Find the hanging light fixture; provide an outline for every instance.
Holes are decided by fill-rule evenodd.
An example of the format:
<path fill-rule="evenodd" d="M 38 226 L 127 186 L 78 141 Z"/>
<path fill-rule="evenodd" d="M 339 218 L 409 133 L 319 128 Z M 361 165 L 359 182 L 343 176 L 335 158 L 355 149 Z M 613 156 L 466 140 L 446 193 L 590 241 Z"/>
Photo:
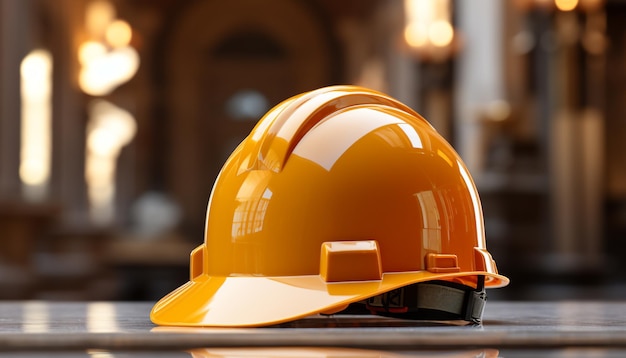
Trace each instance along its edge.
<path fill-rule="evenodd" d="M 131 46 L 132 28 L 126 21 L 116 18 L 115 9 L 110 2 L 102 0 L 92 1 L 87 7 L 85 15 L 85 26 L 89 39 L 79 46 L 78 55 L 81 66 L 78 80 L 80 88 L 86 93 L 93 96 L 103 96 L 110 93 L 122 84 L 130 80 L 138 70 L 140 61 L 137 51 Z"/>
<path fill-rule="evenodd" d="M 128 22 L 117 18 L 115 8 L 108 0 L 95 0 L 88 4 L 85 15 L 85 28 L 88 39 L 78 47 L 78 58 L 81 66 L 78 81 L 80 88 L 87 94 L 97 97 L 108 95 L 121 85 L 129 81 L 138 70 L 140 61 L 138 52 L 131 45 L 133 33 L 132 28 Z M 115 202 L 117 162 L 122 149 L 133 140 L 137 127 L 136 122 L 131 113 L 103 99 L 94 99 L 89 108 L 89 120 L 86 133 L 85 173 L 92 223 L 102 226 L 113 224 L 115 217 Z"/>
<path fill-rule="evenodd" d="M 454 49 L 456 36 L 454 28 L 452 24 L 452 6 L 450 0 L 405 0 L 404 4 L 405 14 L 404 40 L 409 49 L 423 59 L 435 60 L 444 60 L 450 56 Z"/>

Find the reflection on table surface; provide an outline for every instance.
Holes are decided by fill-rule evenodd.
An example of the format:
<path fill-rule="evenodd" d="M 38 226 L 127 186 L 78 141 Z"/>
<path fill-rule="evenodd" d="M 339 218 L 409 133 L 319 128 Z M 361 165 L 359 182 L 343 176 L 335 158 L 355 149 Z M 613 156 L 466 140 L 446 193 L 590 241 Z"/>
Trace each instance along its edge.
<path fill-rule="evenodd" d="M 0 352 L 0 357 L 33 358 L 138 358 L 205 358 L 245 358 L 249 357 L 262 358 L 284 358 L 288 357 L 309 358 L 398 358 L 416 357 L 451 358 L 510 358 L 533 357 L 560 358 L 584 357 L 605 358 L 620 358 L 626 356 L 626 349 L 586 348 L 525 349 L 520 348 L 499 350 L 495 349 L 437 350 L 407 351 L 386 351 L 340 348 L 309 348 L 298 347 L 294 348 L 233 348 L 199 349 L 187 351 L 137 351 L 98 350 L 42 352 L 36 351 Z"/>
<path fill-rule="evenodd" d="M 24 302 L 0 302 L 0 357 L 100 357 L 248 357 L 425 357 L 500 357 L 520 357 L 531 352 L 536 356 L 558 357 L 567 356 L 626 357 L 626 302 L 488 302 L 483 326 L 457 326 L 405 321 L 384 321 L 390 319 L 367 316 L 313 316 L 287 327 L 247 328 L 198 328 L 156 327 L 148 320 L 152 302 L 87 302 L 83 303 L 28 301 Z"/>

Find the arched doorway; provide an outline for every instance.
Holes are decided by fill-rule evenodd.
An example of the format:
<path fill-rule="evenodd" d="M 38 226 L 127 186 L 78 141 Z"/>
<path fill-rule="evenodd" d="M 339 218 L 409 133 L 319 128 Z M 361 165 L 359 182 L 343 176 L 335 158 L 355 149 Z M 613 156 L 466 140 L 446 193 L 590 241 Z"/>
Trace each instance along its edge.
<path fill-rule="evenodd" d="M 323 19 L 304 2 L 287 0 L 259 1 L 252 0 L 222 1 L 193 2 L 181 12 L 170 33 L 168 44 L 164 46 L 167 93 L 167 118 L 166 122 L 167 157 L 164 163 L 168 190 L 182 206 L 185 218 L 185 226 L 194 235 L 202 232 L 207 201 L 214 180 L 224 161 L 237 144 L 248 134 L 262 114 L 282 100 L 298 93 L 332 83 L 333 46 Z"/>

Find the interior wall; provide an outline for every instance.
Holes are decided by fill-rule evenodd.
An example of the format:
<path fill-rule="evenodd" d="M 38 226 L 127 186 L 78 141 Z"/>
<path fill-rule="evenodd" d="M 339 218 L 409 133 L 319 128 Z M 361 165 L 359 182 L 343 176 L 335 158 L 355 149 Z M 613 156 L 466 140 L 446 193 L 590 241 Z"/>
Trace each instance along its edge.
<path fill-rule="evenodd" d="M 166 95 L 168 119 L 166 126 L 168 149 L 164 161 L 167 185 L 188 219 L 187 227 L 198 233 L 202 232 L 207 201 L 214 180 L 226 157 L 251 129 L 257 120 L 237 121 L 224 110 L 226 102 L 240 90 L 254 90 L 266 98 L 269 107 L 295 94 L 331 83 L 333 71 L 331 66 L 333 54 L 331 40 L 325 37 L 324 22 L 306 3 L 283 0 L 264 3 L 252 0 L 225 1 L 192 2 L 180 12 L 164 49 L 166 78 L 168 91 Z M 254 48 L 255 44 L 251 40 L 251 48 L 227 49 L 220 54 L 218 47 L 233 36 L 250 36 L 267 40 L 267 48 Z M 246 7 L 245 13 L 238 10 Z"/>

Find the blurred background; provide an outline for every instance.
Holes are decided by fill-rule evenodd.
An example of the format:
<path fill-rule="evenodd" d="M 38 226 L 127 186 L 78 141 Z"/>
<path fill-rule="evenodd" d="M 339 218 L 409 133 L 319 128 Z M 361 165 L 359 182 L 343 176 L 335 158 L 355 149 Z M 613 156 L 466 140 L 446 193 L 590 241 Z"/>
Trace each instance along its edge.
<path fill-rule="evenodd" d="M 488 246 L 503 273 L 513 280 L 508 288 L 489 291 L 494 299 L 626 299 L 626 0 L 340 0 L 0 0 L 0 299 L 102 300 L 155 300 L 187 280 L 189 252 L 202 241 L 206 206 L 212 184 L 225 159 L 269 108 L 292 95 L 331 84 L 358 84 L 387 92 L 422 113 L 455 147 L 473 174 L 483 202 Z"/>

